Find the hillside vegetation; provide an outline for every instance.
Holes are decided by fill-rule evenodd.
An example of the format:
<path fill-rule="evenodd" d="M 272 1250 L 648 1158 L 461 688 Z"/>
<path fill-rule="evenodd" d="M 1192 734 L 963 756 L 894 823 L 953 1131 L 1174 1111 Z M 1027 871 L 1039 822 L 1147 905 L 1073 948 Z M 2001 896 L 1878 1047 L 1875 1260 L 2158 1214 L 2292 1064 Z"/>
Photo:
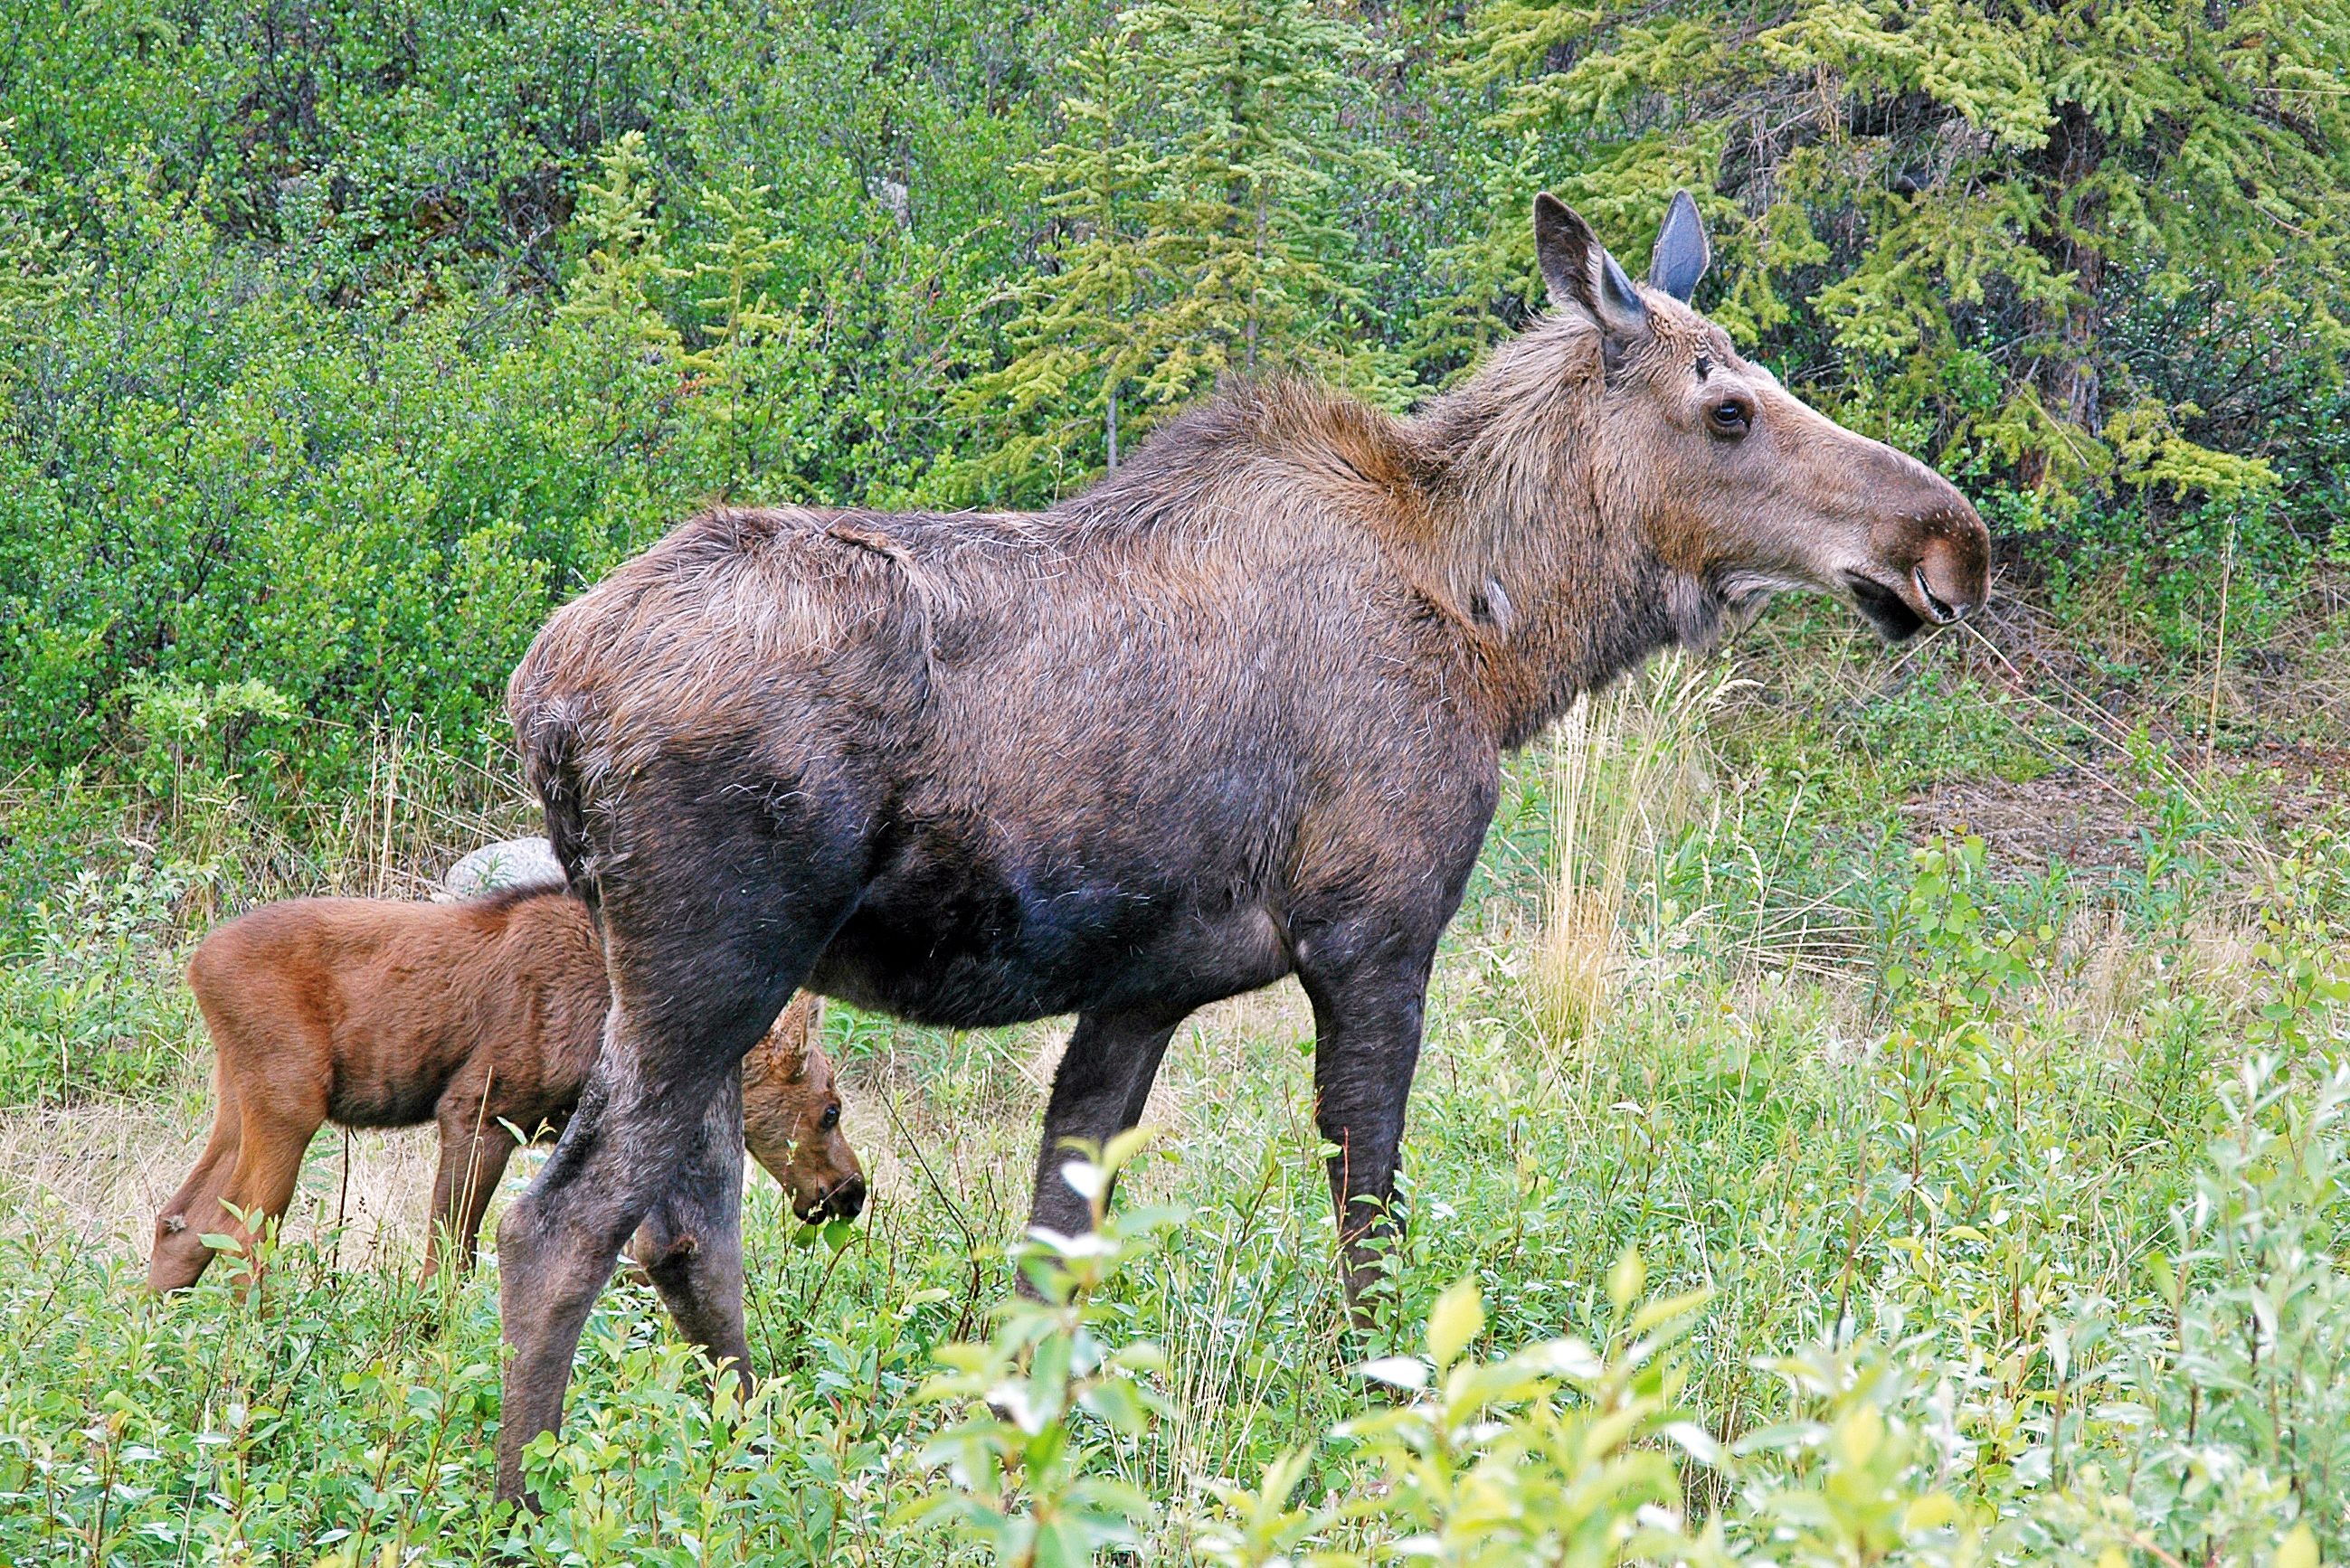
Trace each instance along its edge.
<path fill-rule="evenodd" d="M 452 738 L 487 727 L 503 679 L 546 612 L 695 503 L 719 496 L 877 504 L 1035 503 L 1077 485 L 1222 374 L 1307 369 L 1398 407 L 1443 382 L 1538 303 L 1526 213 L 1536 188 L 1555 189 L 1637 258 L 1675 186 L 1699 192 L 1721 258 L 1699 301 L 1807 396 L 1966 482 L 2016 557 L 2061 580 L 2116 574 L 2132 597 L 2168 610 L 2221 559 L 2263 607 L 2338 541 L 2350 456 L 2340 375 L 2350 209 L 2349 12 L 2327 4 L 1991 8 L 1958 4 L 1547 7 L 1503 0 L 1468 15 L 1213 3 L 1047 11 L 957 0 L 929 6 L 343 0 L 228 5 L 25 0 L 0 47 L 0 401 L 7 424 L 0 515 L 0 746 L 49 771 L 106 751 L 199 751 L 266 800 L 354 783 L 369 723 L 412 718 Z"/>
<path fill-rule="evenodd" d="M 1133 6 L 670 0 L 18 0 L 0 28 L 0 1558 L 27 1563 L 2075 1563 L 2309 1567 L 2350 1557 L 2350 8 L 2333 2 L 1977 5 L 1951 0 L 1357 6 L 1221 0 Z M 1311 1016 L 1291 986 L 1209 1010 L 1179 1034 L 1098 1251 L 1021 1241 L 1040 1105 L 1065 1024 L 950 1035 L 833 1007 L 826 1028 L 876 1199 L 857 1227 L 805 1231 L 760 1177 L 747 1218 L 757 1399 L 721 1406 L 642 1286 L 616 1286 L 591 1320 L 565 1436 L 534 1461 L 553 1509 L 536 1522 L 486 1510 L 497 1407 L 496 1275 L 416 1286 L 430 1132 L 320 1138 L 261 1289 L 240 1300 L 233 1267 L 166 1303 L 136 1293 L 148 1226 L 203 1136 L 210 1054 L 179 968 L 213 919 L 298 893 L 417 896 L 465 848 L 534 826 L 497 708 L 507 673 L 551 608 L 709 500 L 910 506 L 1035 505 L 1085 485 L 1225 376 L 1312 374 L 1404 411 L 1542 307 L 1526 212 L 1547 187 L 1636 259 L 1674 188 L 1697 194 L 1718 250 L 1697 302 L 1804 397 L 1942 468 L 1979 503 L 1999 543 L 1998 596 L 1981 621 L 1891 651 L 1819 600 L 1788 600 L 1707 663 L 1669 662 L 1592 701 L 1511 765 L 1502 811 L 1436 974 L 1402 1179 L 1409 1225 L 1368 1335 L 1347 1334 L 1310 1099 Z M 1019 1266 L 1051 1284 L 1046 1304 L 1012 1302 Z"/>

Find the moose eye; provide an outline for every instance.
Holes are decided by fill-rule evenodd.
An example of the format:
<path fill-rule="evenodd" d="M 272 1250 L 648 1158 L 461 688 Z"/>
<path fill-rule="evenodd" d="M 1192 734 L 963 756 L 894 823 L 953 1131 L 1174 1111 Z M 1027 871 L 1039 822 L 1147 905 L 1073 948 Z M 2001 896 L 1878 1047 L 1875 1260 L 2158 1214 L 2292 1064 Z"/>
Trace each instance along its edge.
<path fill-rule="evenodd" d="M 837 1127 L 840 1117 L 840 1107 L 837 1104 L 827 1105 L 820 1120 L 821 1128 L 828 1131 Z"/>
<path fill-rule="evenodd" d="M 1744 400 L 1735 398 L 1721 398 L 1707 409 L 1706 419 L 1710 430 L 1718 436 L 1731 439 L 1741 438 L 1748 433 L 1752 418 L 1751 410 Z"/>

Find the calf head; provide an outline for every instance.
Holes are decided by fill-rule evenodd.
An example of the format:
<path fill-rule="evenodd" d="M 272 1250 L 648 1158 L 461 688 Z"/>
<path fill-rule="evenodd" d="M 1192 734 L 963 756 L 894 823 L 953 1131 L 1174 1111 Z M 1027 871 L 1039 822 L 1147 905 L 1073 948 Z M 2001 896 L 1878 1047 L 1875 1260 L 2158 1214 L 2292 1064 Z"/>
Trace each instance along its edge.
<path fill-rule="evenodd" d="M 749 1152 L 786 1189 L 795 1215 L 805 1222 L 854 1219 L 861 1210 L 868 1190 L 861 1166 L 840 1127 L 841 1107 L 831 1065 L 814 1035 L 818 1006 L 814 996 L 799 993 L 743 1062 L 745 1143 Z"/>
<path fill-rule="evenodd" d="M 1659 234 L 1647 283 L 1635 285 L 1579 215 L 1546 192 L 1536 199 L 1534 220 L 1538 259 L 1558 313 L 1596 333 L 1603 380 L 1591 413 L 1591 489 L 1608 522 L 1633 526 L 1691 594 L 1676 608 L 1690 640 L 1702 640 L 1722 608 L 1742 613 L 1781 589 L 1816 587 L 1853 606 L 1891 640 L 1963 618 L 1987 597 L 1989 535 L 1974 508 L 1955 487 L 1916 459 L 1842 427 L 1789 393 L 1768 369 L 1744 360 L 1725 333 L 1688 304 L 1710 260 L 1710 243 L 1688 193 L 1676 193 Z"/>

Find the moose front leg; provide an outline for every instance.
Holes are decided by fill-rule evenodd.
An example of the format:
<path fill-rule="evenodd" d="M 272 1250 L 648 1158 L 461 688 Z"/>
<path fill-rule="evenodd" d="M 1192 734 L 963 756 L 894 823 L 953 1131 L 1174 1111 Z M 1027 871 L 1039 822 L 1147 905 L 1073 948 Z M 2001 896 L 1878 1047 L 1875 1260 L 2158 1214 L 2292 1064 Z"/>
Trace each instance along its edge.
<path fill-rule="evenodd" d="M 1071 1188 L 1061 1173 L 1065 1165 L 1081 1152 L 1097 1156 L 1102 1144 L 1139 1123 L 1165 1050 L 1184 1012 L 1083 1013 L 1056 1071 L 1045 1120 L 1035 1174 L 1031 1226 L 1073 1236 L 1092 1229 L 1091 1202 Z"/>
<path fill-rule="evenodd" d="M 1390 1210 L 1406 1107 L 1421 1044 L 1425 992 L 1431 954 L 1389 952 L 1350 964 L 1315 964 L 1301 951 L 1300 976 L 1314 1007 L 1316 1023 L 1315 1082 L 1317 1127 L 1333 1151 L 1326 1162 L 1342 1249 L 1347 1296 L 1360 1316 L 1365 1294 L 1378 1276 L 1378 1243 L 1399 1225 Z"/>

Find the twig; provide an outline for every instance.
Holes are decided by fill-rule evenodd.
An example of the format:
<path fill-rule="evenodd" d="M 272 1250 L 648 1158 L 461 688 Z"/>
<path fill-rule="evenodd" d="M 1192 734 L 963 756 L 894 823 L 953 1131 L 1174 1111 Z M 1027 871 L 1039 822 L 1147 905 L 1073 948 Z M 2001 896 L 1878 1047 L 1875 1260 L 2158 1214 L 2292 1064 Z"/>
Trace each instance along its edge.
<path fill-rule="evenodd" d="M 389 883 L 391 844 L 399 784 L 400 748 L 404 727 L 392 730 L 389 749 L 380 852 L 376 875 L 376 896 L 382 897 Z"/>
<path fill-rule="evenodd" d="M 343 1129 L 343 1153 L 340 1186 L 334 1227 L 334 1241 L 330 1259 L 331 1266 L 339 1271 L 339 1255 L 346 1214 L 350 1176 L 352 1144 L 352 1130 L 347 1126 Z"/>
<path fill-rule="evenodd" d="M 900 1117 L 893 1097 L 885 1100 L 885 1108 L 899 1136 L 900 1145 L 913 1154 L 914 1159 L 963 1237 L 970 1262 L 971 1282 L 954 1338 L 966 1338 L 972 1309 L 983 1286 L 979 1241 L 962 1210 L 931 1168 L 919 1140 L 913 1138 Z"/>
<path fill-rule="evenodd" d="M 2000 649 L 1970 622 L 1960 622 L 1960 626 L 1995 657 L 2012 679 L 2012 692 L 2111 749 L 2126 752 L 2126 747 L 2111 734 L 2063 710 L 2029 689 L 2025 677 Z M 2051 670 L 2049 675 L 2067 694 L 2117 732 L 2123 729 L 2120 720 Z M 2100 786 L 2127 803 L 2135 805 L 2135 797 L 2110 780 L 2094 773 L 2089 776 Z M 2173 781 L 2194 794 L 2182 774 Z M 2033 733 L 2020 723 L 2015 726 L 2029 737 Z M 2207 804 L 2197 795 L 2197 805 L 2203 807 Z"/>
<path fill-rule="evenodd" d="M 2217 641 L 2211 670 L 2210 691 L 2207 711 L 2206 738 L 2202 770 L 2207 778 L 2211 769 L 2216 742 L 2216 727 L 2221 680 L 2223 676 L 2233 554 L 2237 532 L 2237 516 L 2232 513 L 2224 555 Z"/>
<path fill-rule="evenodd" d="M 479 1192 L 482 1137 L 486 1124 L 488 1107 L 494 1090 L 495 1071 L 494 1064 L 485 1074 L 482 1100 L 477 1108 L 476 1119 L 468 1150 L 464 1188 L 460 1205 L 454 1209 L 450 1218 L 461 1225 L 464 1220 L 456 1219 L 460 1214 L 469 1220 L 473 1212 L 473 1203 Z M 459 1267 L 470 1267 L 473 1260 L 470 1243 Z M 433 1238 L 428 1238 L 428 1248 L 432 1245 Z"/>

